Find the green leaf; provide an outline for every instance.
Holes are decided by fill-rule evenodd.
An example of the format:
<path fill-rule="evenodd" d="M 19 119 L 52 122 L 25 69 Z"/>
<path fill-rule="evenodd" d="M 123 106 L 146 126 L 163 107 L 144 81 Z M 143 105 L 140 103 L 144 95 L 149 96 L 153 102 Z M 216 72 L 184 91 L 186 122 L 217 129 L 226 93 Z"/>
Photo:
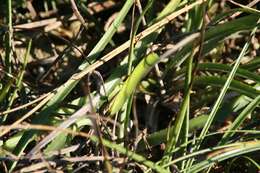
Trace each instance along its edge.
<path fill-rule="evenodd" d="M 236 80 L 232 80 L 231 84 L 230 85 L 229 89 L 233 90 L 239 93 L 240 94 L 245 95 L 249 97 L 254 98 L 260 94 L 260 91 L 247 84 L 245 84 L 241 82 Z M 211 86 L 222 87 L 225 83 L 227 79 L 226 77 L 210 76 L 203 76 L 195 78 L 194 85 L 199 86 L 203 86 L 206 88 L 207 85 Z"/>

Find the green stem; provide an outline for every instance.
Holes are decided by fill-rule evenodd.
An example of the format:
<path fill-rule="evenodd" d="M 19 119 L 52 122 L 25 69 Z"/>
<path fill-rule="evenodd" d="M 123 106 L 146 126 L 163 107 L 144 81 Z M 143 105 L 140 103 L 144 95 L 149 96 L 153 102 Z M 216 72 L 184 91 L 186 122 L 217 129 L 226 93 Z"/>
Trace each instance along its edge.
<path fill-rule="evenodd" d="M 10 75 L 11 73 L 11 68 L 12 52 L 12 40 L 13 36 L 12 21 L 12 0 L 8 0 L 7 3 L 8 15 L 7 13 L 8 17 L 7 15 L 8 23 L 8 28 L 6 44 L 6 58 L 5 60 L 6 70 Z"/>
<path fill-rule="evenodd" d="M 128 158 L 136 161 L 154 170 L 159 173 L 168 173 L 168 171 L 167 171 L 160 166 L 151 161 L 148 160 L 144 157 L 129 150 L 128 149 L 121 146 L 117 144 L 111 142 L 105 139 L 102 139 L 103 145 L 111 149 L 113 149 L 124 155 L 128 156 Z M 91 136 L 90 139 L 95 142 L 99 142 L 99 139 L 95 136 Z"/>
<path fill-rule="evenodd" d="M 7 110 L 10 110 L 12 105 L 14 101 L 17 96 L 17 93 L 20 91 L 22 83 L 23 78 L 25 71 L 26 66 L 28 61 L 29 55 L 30 53 L 32 40 L 30 40 L 27 47 L 25 57 L 24 55 L 24 60 L 23 65 L 20 72 L 18 76 L 18 78 L 16 82 L 16 87 L 12 94 L 11 98 L 8 104 Z M 3 120 L 5 120 L 8 115 L 7 113 L 6 116 L 5 114 Z"/>

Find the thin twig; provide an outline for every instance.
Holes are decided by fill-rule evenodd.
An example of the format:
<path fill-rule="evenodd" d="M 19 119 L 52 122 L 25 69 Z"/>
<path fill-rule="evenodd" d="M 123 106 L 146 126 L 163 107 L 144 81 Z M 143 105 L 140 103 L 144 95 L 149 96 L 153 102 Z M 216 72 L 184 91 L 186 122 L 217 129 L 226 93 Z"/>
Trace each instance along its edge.
<path fill-rule="evenodd" d="M 72 9 L 74 13 L 78 20 L 79 20 L 86 30 L 88 29 L 88 26 L 84 19 L 80 13 L 74 0 L 70 0 L 72 7 Z"/>
<path fill-rule="evenodd" d="M 48 94 L 45 94 L 36 99 L 30 102 L 20 106 L 13 108 L 12 109 L 1 112 L 0 111 L 0 116 L 6 114 L 12 113 L 27 107 L 36 103 L 40 101 L 48 96 Z"/>
<path fill-rule="evenodd" d="M 44 79 L 53 71 L 55 66 L 62 60 L 63 56 L 67 54 L 67 53 L 71 51 L 71 49 L 74 50 L 71 48 L 75 48 L 81 55 L 85 57 L 85 56 L 84 52 L 80 50 L 74 42 L 79 38 L 82 32 L 83 28 L 79 30 L 79 31 L 73 40 L 70 41 L 62 37 L 58 36 L 57 37 L 64 41 L 68 44 L 69 44 L 58 57 L 56 57 L 54 61 L 53 60 L 52 64 L 47 71 L 43 75 L 39 77 L 39 82 L 43 82 Z"/>
<path fill-rule="evenodd" d="M 95 110 L 96 104 L 95 105 L 93 104 L 91 94 L 90 87 L 91 86 L 87 85 L 89 100 L 89 104 L 91 109 L 90 110 L 91 113 L 96 116 L 96 119 L 91 119 L 93 124 L 93 127 L 95 131 L 95 134 L 98 138 L 101 146 L 102 152 L 104 158 L 105 164 L 106 170 L 107 168 L 108 173 L 112 173 L 112 166 L 108 159 L 109 157 L 107 150 L 103 143 L 102 134 L 99 125 L 100 119 L 99 114 L 97 114 Z M 92 73 L 91 72 L 88 76 L 87 84 L 89 83 L 90 79 L 90 77 Z M 97 75 L 99 73 L 93 73 Z M 103 80 L 101 76 L 102 82 Z"/>
<path fill-rule="evenodd" d="M 65 18 L 64 16 L 61 16 L 60 19 L 56 18 L 45 19 L 29 23 L 15 25 L 14 28 L 17 31 L 23 30 L 27 30 L 46 26 L 54 24 L 57 22 L 61 22 L 59 21 L 62 20 L 66 19 Z M 76 16 L 74 15 L 67 20 L 71 21 L 69 20 L 75 20 L 76 18 Z"/>
<path fill-rule="evenodd" d="M 12 128 L 13 127 L 17 126 L 19 124 L 29 117 L 43 106 L 54 96 L 54 93 L 50 93 L 46 94 L 49 95 L 43 100 L 35 107 L 26 114 L 16 121 L 10 125 L 10 127 L 5 129 L 4 131 L 0 133 L 0 136 L 2 136 L 10 131 Z"/>
<path fill-rule="evenodd" d="M 228 1 L 240 7 L 245 8 L 246 8 L 250 7 L 248 8 L 252 7 L 257 4 L 260 0 L 255 0 L 251 2 L 247 5 L 246 6 L 239 3 L 232 1 L 234 0 L 230 0 Z M 240 15 L 242 12 L 238 12 L 234 13 L 231 17 L 232 18 L 234 18 Z M 257 9 L 256 12 L 259 12 Z M 254 10 L 256 9 L 251 9 Z"/>
<path fill-rule="evenodd" d="M 160 57 L 161 60 L 163 60 L 170 57 L 171 56 L 179 50 L 179 49 L 184 47 L 184 46 L 198 38 L 200 35 L 200 33 L 198 32 L 196 33 L 194 33 L 189 36 L 188 36 L 179 42 L 171 49 L 167 51 L 162 55 Z"/>
<path fill-rule="evenodd" d="M 143 12 L 142 6 L 140 2 L 140 0 L 136 0 L 136 5 L 138 8 L 140 14 L 144 13 Z M 145 27 L 147 23 L 146 24 L 145 16 L 142 16 L 142 23 Z"/>

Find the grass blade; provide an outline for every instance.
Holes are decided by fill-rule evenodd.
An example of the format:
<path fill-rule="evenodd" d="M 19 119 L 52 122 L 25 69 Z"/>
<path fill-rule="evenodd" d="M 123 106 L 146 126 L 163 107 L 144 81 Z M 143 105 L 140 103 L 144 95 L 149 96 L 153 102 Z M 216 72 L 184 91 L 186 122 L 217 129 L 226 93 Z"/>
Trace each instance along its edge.
<path fill-rule="evenodd" d="M 200 146 L 212 123 L 218 110 L 231 83 L 233 79 L 238 68 L 242 58 L 244 57 L 249 46 L 249 41 L 247 41 L 243 47 L 242 51 L 241 51 L 239 56 L 235 63 L 233 68 L 228 77 L 221 91 L 219 96 L 216 101 L 210 113 L 206 123 L 199 136 L 200 141 L 196 144 L 195 149 L 196 150 L 198 150 Z M 253 37 L 257 29 L 257 27 L 255 27 L 252 32 L 251 31 L 250 38 L 252 38 Z M 258 19 L 258 21 L 257 24 L 259 21 Z"/>
<path fill-rule="evenodd" d="M 243 110 L 234 121 L 230 126 L 227 131 L 223 136 L 220 142 L 219 141 L 219 145 L 222 145 L 226 143 L 235 133 L 236 132 L 228 132 L 230 131 L 234 131 L 238 129 L 239 127 L 250 113 L 254 110 L 254 108 L 258 106 L 260 102 L 260 95 L 259 95 L 249 104 L 248 105 L 244 110 L 243 108 Z"/>

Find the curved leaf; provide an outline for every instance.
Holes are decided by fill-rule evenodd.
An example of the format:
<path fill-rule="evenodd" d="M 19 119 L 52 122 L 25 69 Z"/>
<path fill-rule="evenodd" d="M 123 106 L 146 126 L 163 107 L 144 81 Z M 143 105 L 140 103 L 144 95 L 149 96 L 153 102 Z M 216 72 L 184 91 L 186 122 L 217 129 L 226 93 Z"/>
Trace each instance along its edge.
<path fill-rule="evenodd" d="M 118 112 L 122 107 L 126 101 L 134 91 L 135 90 L 137 86 L 143 78 L 143 77 L 147 75 L 147 74 L 154 66 L 159 60 L 160 59 L 158 55 L 154 53 L 151 53 L 143 59 L 141 61 L 136 67 L 132 73 L 129 77 L 124 83 L 121 89 L 118 94 L 115 98 L 110 108 L 111 115 L 112 115 Z"/>
<path fill-rule="evenodd" d="M 245 95 L 249 97 L 254 98 L 260 94 L 260 91 L 256 89 L 249 85 L 248 85 L 236 80 L 233 80 L 231 83 L 230 87 L 229 89 L 233 90 L 241 94 Z M 208 76 L 203 76 L 195 78 L 194 83 L 195 86 L 203 86 L 207 85 L 219 87 L 222 87 L 225 83 L 227 79 L 226 77 Z"/>

